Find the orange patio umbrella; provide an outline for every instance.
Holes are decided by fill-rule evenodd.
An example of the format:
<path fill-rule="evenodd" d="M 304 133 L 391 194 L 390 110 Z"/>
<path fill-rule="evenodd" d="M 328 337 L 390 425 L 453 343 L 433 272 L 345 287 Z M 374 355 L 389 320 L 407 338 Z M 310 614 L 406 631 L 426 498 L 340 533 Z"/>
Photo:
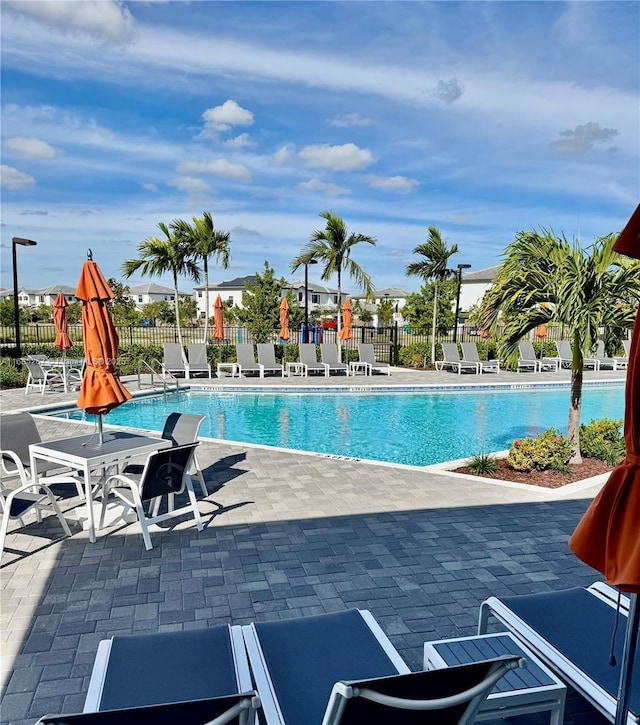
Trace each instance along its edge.
<path fill-rule="evenodd" d="M 219 293 L 214 304 L 214 329 L 213 338 L 216 340 L 220 340 L 224 339 L 224 331 L 223 308 L 223 302 Z"/>
<path fill-rule="evenodd" d="M 637 605 L 637 596 L 640 591 L 640 311 L 639 307 L 633 332 L 629 357 L 625 393 L 624 436 L 627 456 L 612 472 L 607 482 L 588 508 L 569 540 L 569 547 L 580 559 L 603 574 L 608 583 L 631 595 L 621 669 L 615 725 L 625 725 L 632 683 L 632 675 L 640 626 L 640 611 Z M 613 246 L 615 251 L 640 259 L 640 204 Z M 636 677 L 634 688 L 640 686 Z"/>
<path fill-rule="evenodd" d="M 56 337 L 54 342 L 55 346 L 64 352 L 74 345 L 68 333 L 68 327 L 66 315 L 66 308 L 68 304 L 63 292 L 59 292 L 54 302 L 53 315 L 53 319 L 56 332 Z"/>
<path fill-rule="evenodd" d="M 289 327 L 289 307 L 287 298 L 285 297 L 281 299 L 279 316 L 280 324 L 279 336 L 284 342 L 288 341 L 290 336 Z"/>
<path fill-rule="evenodd" d="M 541 339 L 546 338 L 547 334 L 547 327 L 545 323 L 542 324 L 537 326 L 535 332 L 535 337 Z"/>
<path fill-rule="evenodd" d="M 349 298 L 346 298 L 342 308 L 342 327 L 338 335 L 339 339 L 347 340 L 352 338 L 352 331 L 351 327 L 352 321 L 352 306 Z"/>
<path fill-rule="evenodd" d="M 100 439 L 102 443 L 102 416 L 133 397 L 116 376 L 116 368 L 119 340 L 107 304 L 114 296 L 112 291 L 97 264 L 92 261 L 91 250 L 88 250 L 88 260 L 83 265 L 75 295 L 82 303 L 83 344 L 87 363 L 77 403 L 78 407 L 91 414 L 97 414 Z"/>

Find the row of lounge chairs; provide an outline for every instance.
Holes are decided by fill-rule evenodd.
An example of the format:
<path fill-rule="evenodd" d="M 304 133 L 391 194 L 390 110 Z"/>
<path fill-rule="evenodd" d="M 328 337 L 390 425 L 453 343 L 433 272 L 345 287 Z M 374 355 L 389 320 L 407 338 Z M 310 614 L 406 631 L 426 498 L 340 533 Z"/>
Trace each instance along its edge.
<path fill-rule="evenodd" d="M 611 635 L 618 615 L 621 629 L 630 612 L 627 596 L 618 601 L 616 591 L 600 582 L 589 587 L 502 598 L 490 597 L 480 607 L 479 634 L 485 632 L 491 617 L 508 629 L 521 649 L 480 661 L 456 660 L 462 664 L 412 673 L 369 610 L 354 609 L 326 614 L 252 623 L 244 626 L 223 624 L 204 629 L 121 636 L 100 641 L 82 715 L 48 716 L 40 720 L 41 725 L 179 722 L 186 725 L 210 723 L 285 725 L 337 725 L 387 723 L 406 725 L 432 721 L 445 725 L 469 725 L 477 716 L 479 720 L 489 691 L 531 688 L 530 702 L 519 704 L 519 713 L 534 712 L 545 695 L 532 676 L 511 670 L 527 667 L 526 657 L 537 656 L 563 681 L 570 684 L 611 722 L 615 719 L 618 680 L 620 676 L 622 636 L 615 641 L 616 666 L 610 666 Z M 631 684 L 630 711 L 625 725 L 638 725 L 640 690 L 636 677 Z"/>
<path fill-rule="evenodd" d="M 238 343 L 236 347 L 236 361 L 232 366 L 232 375 L 256 373 L 262 378 L 269 373 L 279 374 L 283 377 L 289 373 L 287 366 L 277 361 L 275 355 L 275 348 L 273 344 L 259 343 L 255 346 L 257 353 L 256 362 L 253 343 Z M 187 379 L 201 372 L 212 377 L 211 365 L 207 361 L 206 345 L 202 343 L 191 343 L 188 348 L 188 362 L 184 362 L 180 343 L 167 343 L 164 347 L 164 360 L 162 364 L 162 373 L 183 374 Z M 339 359 L 338 348 L 335 344 L 320 344 L 321 360 L 317 359 L 316 345 L 312 343 L 301 343 L 299 347 L 300 360 L 295 364 L 306 377 L 310 373 L 322 373 L 327 377 L 332 373 L 341 373 L 348 374 L 355 371 L 353 367 Z M 375 371 L 391 373 L 391 366 L 387 363 L 376 361 L 373 343 L 362 343 L 358 345 L 360 371 L 370 375 Z"/>

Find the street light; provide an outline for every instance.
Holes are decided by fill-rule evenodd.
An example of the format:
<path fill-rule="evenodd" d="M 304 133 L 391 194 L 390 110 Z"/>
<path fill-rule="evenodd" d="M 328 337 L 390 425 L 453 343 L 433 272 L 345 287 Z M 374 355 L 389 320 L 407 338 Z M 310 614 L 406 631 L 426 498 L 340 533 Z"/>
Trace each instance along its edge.
<path fill-rule="evenodd" d="M 453 337 L 453 342 L 456 343 L 457 339 L 458 324 L 459 310 L 460 296 L 462 280 L 462 270 L 472 267 L 470 264 L 457 264 L 457 287 L 456 300 L 455 315 Z"/>
<path fill-rule="evenodd" d="M 18 296 L 17 263 L 16 246 L 36 246 L 38 242 L 29 239 L 14 237 L 12 239 L 12 254 L 13 276 L 14 308 L 14 317 L 17 358 L 19 363 L 22 357 L 21 346 L 19 312 Z"/>
<path fill-rule="evenodd" d="M 304 299 L 305 303 L 304 312 L 304 326 L 302 338 L 303 343 L 308 343 L 308 312 L 309 308 L 308 293 L 308 266 L 314 264 L 318 263 L 316 259 L 311 259 L 306 263 L 304 265 L 305 274 L 304 277 Z"/>

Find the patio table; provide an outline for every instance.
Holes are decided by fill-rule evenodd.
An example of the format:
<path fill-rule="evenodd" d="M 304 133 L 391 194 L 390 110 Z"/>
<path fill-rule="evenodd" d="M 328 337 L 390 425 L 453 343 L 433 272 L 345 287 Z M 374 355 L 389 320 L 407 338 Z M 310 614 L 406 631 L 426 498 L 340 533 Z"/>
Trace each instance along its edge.
<path fill-rule="evenodd" d="M 150 454 L 158 450 L 172 445 L 171 441 L 159 438 L 120 431 L 104 431 L 102 444 L 96 434 L 87 435 L 29 445 L 31 471 L 35 482 L 38 476 L 37 470 L 38 460 L 58 463 L 83 473 L 90 542 L 95 542 L 95 527 L 92 500 L 92 474 L 97 470 L 122 464 L 132 458 Z"/>
<path fill-rule="evenodd" d="M 78 370 L 81 376 L 85 362 L 84 359 L 64 358 L 57 359 L 47 359 L 38 361 L 41 367 L 46 370 L 60 370 L 63 379 L 64 391 L 65 393 L 69 392 L 69 387 L 68 372 L 73 369 Z"/>

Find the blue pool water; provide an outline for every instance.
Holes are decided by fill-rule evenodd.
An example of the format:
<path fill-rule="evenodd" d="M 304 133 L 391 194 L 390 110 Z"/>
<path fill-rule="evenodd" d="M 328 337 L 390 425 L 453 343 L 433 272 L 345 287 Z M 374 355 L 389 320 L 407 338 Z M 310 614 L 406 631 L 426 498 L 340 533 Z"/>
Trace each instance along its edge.
<path fill-rule="evenodd" d="M 199 434 L 207 437 L 344 456 L 421 466 L 509 448 L 514 439 L 534 436 L 551 427 L 566 433 L 569 403 L 569 386 L 565 388 L 404 393 L 278 393 L 188 392 L 135 399 L 115 409 L 105 417 L 105 423 L 161 431 L 167 415 L 174 411 L 206 415 Z M 623 419 L 624 410 L 624 384 L 583 388 L 582 422 L 603 418 Z M 68 418 L 93 420 L 81 411 L 62 414 Z"/>

